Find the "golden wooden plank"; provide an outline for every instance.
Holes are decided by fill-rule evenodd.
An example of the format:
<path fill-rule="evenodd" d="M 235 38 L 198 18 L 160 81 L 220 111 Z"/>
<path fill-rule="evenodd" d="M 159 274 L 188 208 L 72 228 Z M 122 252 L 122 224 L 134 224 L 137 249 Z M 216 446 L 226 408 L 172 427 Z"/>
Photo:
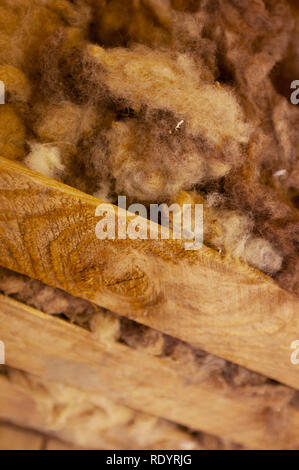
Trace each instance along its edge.
<path fill-rule="evenodd" d="M 85 450 L 85 449 L 77 447 L 74 447 L 70 445 L 56 439 L 51 438 L 46 440 L 45 450 Z"/>
<path fill-rule="evenodd" d="M 290 385 L 299 388 L 299 376 L 297 368 L 290 361 L 291 343 L 299 337 L 298 298 L 284 291 L 268 277 L 242 264 L 224 259 L 217 253 L 205 247 L 198 251 L 186 251 L 181 241 L 161 240 L 97 240 L 94 230 L 99 219 L 94 214 L 99 201 L 94 198 L 30 170 L 17 163 L 0 158 L 0 264 L 6 267 L 65 290 L 76 296 L 88 299 L 115 312 L 133 319 L 193 344 L 208 351 Z M 124 211 L 119 211 L 120 217 L 124 217 Z"/>
<path fill-rule="evenodd" d="M 299 412 L 290 405 L 277 431 L 272 425 L 268 407 L 271 401 L 271 397 L 246 392 L 239 388 L 231 388 L 208 379 L 197 382 L 193 378 L 180 374 L 175 363 L 166 357 L 156 357 L 133 349 L 121 343 L 102 344 L 89 332 L 62 320 L 42 313 L 2 295 L 0 301 L 0 337 L 6 346 L 6 360 L 8 365 L 28 372 L 51 382 L 64 384 L 85 391 L 93 404 L 103 408 L 102 395 L 108 396 L 112 399 L 134 409 L 222 437 L 241 444 L 249 448 L 270 449 L 274 448 L 291 449 L 299 447 Z M 0 386 L 0 419 L 7 419 L 15 409 L 14 415 L 19 415 L 31 426 L 35 426 L 38 421 L 34 415 L 35 409 L 39 407 L 31 389 L 24 399 L 20 395 L 16 401 L 10 389 Z M 60 439 L 66 439 L 65 435 L 60 435 Z M 279 415 L 273 417 L 279 420 Z M 76 444 L 84 445 L 82 441 Z"/>
<path fill-rule="evenodd" d="M 80 450 L 83 448 L 76 447 L 76 448 L 71 445 L 56 439 L 37 432 L 32 430 L 9 424 L 0 422 L 0 450 L 76 450 Z"/>
<path fill-rule="evenodd" d="M 174 449 L 197 449 L 201 447 L 195 437 L 178 426 L 156 417 L 130 409 L 123 405 L 113 402 L 109 397 L 98 393 L 95 401 L 92 394 L 68 386 L 44 380 L 23 372 L 10 369 L 9 378 L 0 374 L 0 419 L 8 421 L 18 426 L 28 427 L 44 434 L 44 440 L 28 438 L 25 442 L 16 442 L 15 446 L 40 444 L 43 448 L 47 448 L 47 435 L 64 441 L 65 445 L 84 447 L 88 449 Z M 2 436 L 4 446 L 14 446 L 10 442 L 13 437 L 11 432 L 5 440 L 0 426 L 0 448 Z M 28 432 L 29 438 L 34 433 Z"/>
<path fill-rule="evenodd" d="M 4 423 L 0 423 L 0 450 L 40 450 L 42 447 L 44 436 L 38 433 L 28 430 L 23 429 Z"/>

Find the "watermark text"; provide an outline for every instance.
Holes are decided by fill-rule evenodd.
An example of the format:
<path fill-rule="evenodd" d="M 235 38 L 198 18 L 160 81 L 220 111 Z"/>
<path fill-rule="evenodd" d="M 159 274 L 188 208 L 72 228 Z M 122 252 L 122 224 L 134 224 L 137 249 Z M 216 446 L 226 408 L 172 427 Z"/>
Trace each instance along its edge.
<path fill-rule="evenodd" d="M 0 104 L 5 104 L 5 86 L 4 82 L 0 80 Z"/>
<path fill-rule="evenodd" d="M 129 239 L 133 240 L 138 239 L 170 239 L 183 240 L 185 250 L 197 250 L 201 248 L 203 244 L 203 204 L 185 204 L 181 206 L 175 203 L 169 206 L 166 204 L 150 204 L 149 208 L 139 203 L 132 204 L 126 209 L 126 196 L 119 196 L 117 207 L 106 203 L 102 203 L 96 208 L 95 217 L 101 217 L 101 220 L 97 223 L 95 231 L 98 239 Z"/>
<path fill-rule="evenodd" d="M 293 80 L 291 84 L 290 88 L 295 90 L 291 93 L 291 95 L 290 99 L 292 104 L 296 105 L 299 104 L 299 80 Z"/>
<path fill-rule="evenodd" d="M 0 365 L 3 364 L 1 365 L 5 364 L 5 346 L 3 341 L 0 341 Z"/>

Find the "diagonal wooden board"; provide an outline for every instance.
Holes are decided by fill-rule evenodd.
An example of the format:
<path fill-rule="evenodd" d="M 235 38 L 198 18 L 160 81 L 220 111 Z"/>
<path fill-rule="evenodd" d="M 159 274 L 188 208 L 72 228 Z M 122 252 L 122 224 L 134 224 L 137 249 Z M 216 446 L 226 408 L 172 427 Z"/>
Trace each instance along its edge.
<path fill-rule="evenodd" d="M 5 450 L 40 450 L 43 448 L 43 444 L 45 440 L 44 436 L 42 435 L 27 429 L 23 429 L 0 422 L 0 451 Z"/>
<path fill-rule="evenodd" d="M 81 450 L 81 448 L 76 449 L 69 444 L 51 437 L 46 436 L 26 428 L 0 422 L 0 451 L 5 450 Z M 11 387 L 11 393 L 13 388 Z"/>
<path fill-rule="evenodd" d="M 136 410 L 164 418 L 170 421 L 226 438 L 250 448 L 263 449 L 293 449 L 299 447 L 299 410 L 289 405 L 281 416 L 278 409 L 269 414 L 269 406 L 273 398 L 270 393 L 266 397 L 263 391 L 248 392 L 246 388 L 236 388 L 213 381 L 213 376 L 196 382 L 196 377 L 187 377 L 179 373 L 176 364 L 165 357 L 156 357 L 129 347 L 118 342 L 103 344 L 94 338 L 93 334 L 67 322 L 46 314 L 7 297 L 0 295 L 0 337 L 6 347 L 6 364 L 39 377 L 43 380 L 82 390 L 87 394 L 86 399 L 103 409 L 102 394 L 107 395 L 112 400 Z M 28 423 L 37 429 L 47 432 L 47 413 L 43 416 L 39 412 L 43 404 L 42 395 L 34 396 L 34 389 L 30 388 L 28 393 L 18 389 L 17 385 L 4 384 L 0 377 L 0 419 L 11 419 L 15 424 L 24 425 Z M 66 428 L 65 432 L 60 428 L 59 438 L 71 438 L 72 428 Z M 283 394 L 287 387 L 281 386 L 279 393 Z M 49 430 L 58 430 L 57 426 L 50 420 L 53 426 Z M 87 442 L 95 441 L 90 433 Z M 273 426 L 273 419 L 279 422 L 279 426 Z M 77 444 L 85 445 L 81 439 Z"/>
<path fill-rule="evenodd" d="M 206 247 L 196 251 L 186 251 L 182 242 L 170 240 L 97 240 L 94 230 L 99 219 L 95 216 L 95 210 L 99 203 L 97 199 L 32 171 L 17 163 L 0 157 L 0 265 L 24 274 L 65 290 L 76 296 L 90 300 L 113 311 L 193 344 L 212 353 L 295 387 L 299 388 L 299 369 L 290 362 L 291 343 L 299 337 L 299 299 L 283 290 L 271 279 L 255 270 L 222 256 Z M 119 216 L 124 218 L 124 211 L 119 210 Z M 111 212 L 116 207 L 110 205 Z"/>
<path fill-rule="evenodd" d="M 0 421 L 0 451 L 2 445 L 9 449 L 21 449 L 28 439 L 23 439 L 33 434 L 30 430 L 44 433 L 42 448 L 48 448 L 46 435 L 51 436 L 76 446 L 91 449 L 116 449 L 120 450 L 137 449 L 141 450 L 152 449 L 200 449 L 201 447 L 197 439 L 189 432 L 174 424 L 159 418 L 137 411 L 116 403 L 103 394 L 97 394 L 97 402 L 93 403 L 92 394 L 58 383 L 53 383 L 29 374 L 10 368 L 8 377 L 0 374 L 0 419 L 28 429 L 19 440 L 14 430 L 2 426 Z"/>

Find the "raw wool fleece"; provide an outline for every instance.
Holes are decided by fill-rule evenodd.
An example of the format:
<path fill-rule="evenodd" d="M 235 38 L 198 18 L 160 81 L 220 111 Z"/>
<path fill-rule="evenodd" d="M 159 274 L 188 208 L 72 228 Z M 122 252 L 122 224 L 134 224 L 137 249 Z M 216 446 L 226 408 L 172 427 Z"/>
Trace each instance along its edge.
<path fill-rule="evenodd" d="M 298 258 L 299 228 L 298 218 L 299 158 L 299 108 L 290 103 L 290 81 L 297 79 L 299 14 L 296 2 L 284 0 L 115 0 L 2 0 L 0 10 L 0 76 L 7 86 L 7 105 L 0 107 L 0 152 L 4 157 L 22 159 L 29 166 L 112 203 L 118 194 L 127 195 L 132 202 L 169 202 L 179 198 L 180 191 L 196 191 L 205 201 L 216 192 L 222 196 L 216 219 L 223 217 L 221 234 L 205 242 L 274 276 L 284 288 L 299 294 L 299 262 Z"/>
<path fill-rule="evenodd" d="M 227 209 L 224 198 L 218 192 L 210 192 L 206 198 L 201 197 L 198 193 L 181 191 L 177 196 L 174 202 L 179 204 L 183 209 L 183 204 L 190 204 L 192 208 L 196 204 L 203 204 L 204 216 L 204 236 L 205 244 L 217 250 L 224 256 L 232 256 L 270 275 L 274 274 L 281 269 L 283 258 L 272 246 L 266 239 L 254 235 L 253 228 L 254 225 L 253 220 L 243 213 L 237 210 Z"/>

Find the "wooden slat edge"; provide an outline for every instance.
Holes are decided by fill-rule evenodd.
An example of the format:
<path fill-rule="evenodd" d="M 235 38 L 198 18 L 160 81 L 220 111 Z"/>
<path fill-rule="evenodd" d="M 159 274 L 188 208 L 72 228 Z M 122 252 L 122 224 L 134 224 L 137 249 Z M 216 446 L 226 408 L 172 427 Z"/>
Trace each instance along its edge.
<path fill-rule="evenodd" d="M 0 450 L 41 450 L 44 439 L 43 435 L 30 430 L 24 429 L 4 423 L 0 423 Z"/>
<path fill-rule="evenodd" d="M 26 427 L 39 433 L 43 433 L 44 437 L 42 445 L 43 449 L 47 448 L 48 437 L 61 440 L 71 446 L 78 446 L 88 449 L 117 449 L 121 450 L 132 449 L 140 449 L 183 448 L 196 449 L 200 447 L 196 439 L 189 433 L 172 424 L 145 414 L 114 403 L 108 398 L 102 395 L 97 397 L 100 404 L 94 404 L 88 393 L 69 387 L 51 383 L 16 370 L 10 370 L 11 374 L 9 378 L 0 375 L 0 418 L 17 426 Z M 16 442 L 11 444 L 17 446 L 23 442 Z M 0 447 L 1 445 L 1 425 L 0 427 Z M 9 444 L 8 438 L 5 444 Z"/>
<path fill-rule="evenodd" d="M 290 360 L 290 345 L 297 337 L 299 329 L 298 310 L 299 302 L 297 298 L 279 288 L 276 283 L 260 273 L 236 262 L 222 259 L 220 255 L 205 247 L 198 251 L 185 251 L 182 243 L 177 241 L 157 240 L 98 240 L 95 235 L 95 226 L 99 219 L 94 215 L 98 200 L 25 168 L 19 164 L 0 158 L 0 264 L 6 267 L 67 291 L 76 296 L 88 299 L 113 311 L 193 344 L 212 353 L 295 387 L 299 388 L 299 374 Z"/>
<path fill-rule="evenodd" d="M 2 295 L 0 301 L 0 337 L 6 347 L 6 361 L 8 365 L 25 371 L 47 380 L 60 383 L 86 391 L 96 404 L 102 394 L 108 394 L 110 398 L 129 407 L 196 429 L 212 434 L 225 437 L 249 448 L 269 449 L 274 448 L 299 448 L 299 412 L 290 405 L 287 409 L 288 419 L 281 424 L 277 433 L 269 425 L 269 408 L 271 397 L 251 394 L 241 388 L 233 388 L 215 383 L 209 378 L 198 383 L 179 374 L 176 365 L 166 357 L 155 357 L 135 350 L 117 342 L 105 345 L 94 339 L 92 333 L 61 320 L 42 313 Z"/>

